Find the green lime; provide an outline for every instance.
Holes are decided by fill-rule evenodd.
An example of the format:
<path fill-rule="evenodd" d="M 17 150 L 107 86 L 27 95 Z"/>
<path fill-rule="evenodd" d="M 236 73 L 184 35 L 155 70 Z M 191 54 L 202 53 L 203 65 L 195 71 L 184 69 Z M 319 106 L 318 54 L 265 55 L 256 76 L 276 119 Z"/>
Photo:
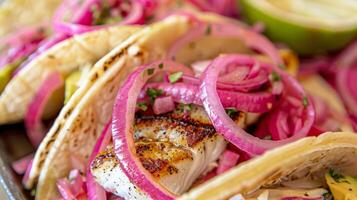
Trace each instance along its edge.
<path fill-rule="evenodd" d="M 247 21 L 253 24 L 259 22 L 263 23 L 265 28 L 265 32 L 273 41 L 285 43 L 294 50 L 303 55 L 308 55 L 324 53 L 334 51 L 342 48 L 357 37 L 357 0 L 240 0 L 240 5 L 242 9 L 242 15 Z"/>

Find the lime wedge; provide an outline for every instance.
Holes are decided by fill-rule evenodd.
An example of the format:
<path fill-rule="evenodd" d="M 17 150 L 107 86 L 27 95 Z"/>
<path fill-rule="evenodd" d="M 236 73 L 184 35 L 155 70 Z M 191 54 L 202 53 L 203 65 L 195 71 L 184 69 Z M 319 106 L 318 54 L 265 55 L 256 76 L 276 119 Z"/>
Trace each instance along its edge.
<path fill-rule="evenodd" d="M 242 15 L 247 21 L 253 24 L 259 22 L 263 23 L 265 27 L 265 33 L 273 40 L 277 42 L 282 42 L 288 45 L 294 50 L 303 55 L 308 55 L 324 53 L 337 50 L 343 47 L 357 37 L 357 0 L 240 0 L 240 4 L 242 8 Z"/>

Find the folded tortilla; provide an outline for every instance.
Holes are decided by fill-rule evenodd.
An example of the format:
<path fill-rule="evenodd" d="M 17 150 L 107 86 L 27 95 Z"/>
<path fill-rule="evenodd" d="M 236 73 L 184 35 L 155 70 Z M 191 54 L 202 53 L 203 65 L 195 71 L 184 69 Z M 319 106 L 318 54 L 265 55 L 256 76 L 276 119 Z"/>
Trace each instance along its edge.
<path fill-rule="evenodd" d="M 238 194 L 247 195 L 262 188 L 274 188 L 287 182 L 299 179 L 304 179 L 323 182 L 325 173 L 330 169 L 334 169 L 345 175 L 357 177 L 357 161 L 356 157 L 357 151 L 357 134 L 349 132 L 329 132 L 316 137 L 309 137 L 267 152 L 261 156 L 239 165 L 233 169 L 193 189 L 178 199 L 183 200 L 211 200 L 227 199 Z"/>
<path fill-rule="evenodd" d="M 29 105 L 43 81 L 45 80 L 48 74 L 55 72 L 61 73 L 63 77 L 67 77 L 72 72 L 80 69 L 86 66 L 90 67 L 118 44 L 140 28 L 139 27 L 133 26 L 119 26 L 75 36 L 56 45 L 45 52 L 33 60 L 14 77 L 10 81 L 0 96 L 0 125 L 3 124 L 14 123 L 22 121 Z M 58 105 L 51 105 L 52 109 L 45 111 L 45 116 L 51 115 L 50 110 L 57 110 L 52 107 L 58 107 Z"/>
<path fill-rule="evenodd" d="M 186 16 L 172 16 L 162 21 L 147 27 L 133 35 L 96 63 L 87 80 L 83 86 L 79 88 L 69 103 L 76 100 L 75 96 L 83 96 L 75 107 L 66 106 L 62 111 L 44 140 L 36 154 L 33 162 L 34 168 L 30 174 L 30 180 L 27 184 L 27 187 L 33 187 L 37 181 L 36 199 L 52 199 L 59 196 L 56 187 L 56 181 L 60 178 L 66 177 L 72 168 L 70 156 L 74 154 L 82 159 L 87 164 L 88 158 L 104 126 L 110 119 L 116 94 L 126 76 L 134 69 L 144 63 L 149 63 L 156 60 L 165 58 L 169 49 L 175 42 L 189 31 L 194 25 Z M 199 60 L 211 59 L 222 53 L 227 53 L 238 52 L 245 53 L 250 52 L 244 44 L 239 38 L 230 38 L 214 37 L 208 35 L 195 41 L 195 45 L 187 45 L 176 55 L 176 60 L 189 65 L 193 62 Z M 199 15 L 202 20 L 210 22 L 221 22 L 226 19 L 213 14 Z M 51 149 L 44 148 L 51 142 Z"/>

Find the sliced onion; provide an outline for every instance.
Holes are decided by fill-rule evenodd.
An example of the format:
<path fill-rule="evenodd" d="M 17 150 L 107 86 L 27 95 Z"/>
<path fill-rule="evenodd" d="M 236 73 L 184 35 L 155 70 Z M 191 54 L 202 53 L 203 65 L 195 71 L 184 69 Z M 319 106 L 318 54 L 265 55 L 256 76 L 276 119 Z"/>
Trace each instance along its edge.
<path fill-rule="evenodd" d="M 260 72 L 254 77 L 250 79 L 243 80 L 239 82 L 232 83 L 226 82 L 222 82 L 221 80 L 223 79 L 218 79 L 217 86 L 218 89 L 230 90 L 242 92 L 246 92 L 257 89 L 258 88 L 264 84 L 268 82 L 268 72 L 264 70 L 260 70 Z M 183 81 L 190 84 L 199 85 L 202 81 L 198 78 L 186 75 L 185 75 L 183 76 L 182 77 Z M 275 87 L 277 92 L 281 91 L 279 90 L 276 89 L 280 89 L 279 88 L 277 84 Z"/>
<path fill-rule="evenodd" d="M 238 110 L 248 112 L 261 113 L 269 111 L 272 106 L 275 102 L 275 96 L 267 92 L 245 93 L 236 92 L 232 92 L 225 90 L 218 90 L 218 94 L 222 103 L 225 108 L 233 107 Z M 164 94 L 172 97 L 175 102 L 187 104 L 192 104 L 203 105 L 201 98 L 201 92 L 198 86 L 182 83 L 177 83 L 173 84 L 167 83 L 148 83 L 145 87 L 142 93 L 146 93 L 145 92 L 147 88 L 154 88 L 163 90 Z M 143 94 L 139 96 L 144 96 Z"/>
<path fill-rule="evenodd" d="M 330 67 L 331 63 L 330 57 L 320 56 L 312 59 L 303 59 L 299 68 L 299 75 L 304 76 L 321 72 L 321 71 L 325 70 Z"/>
<path fill-rule="evenodd" d="M 68 22 L 63 22 L 63 16 L 66 10 L 64 8 L 68 7 L 69 1 L 64 1 L 64 2 L 57 12 L 54 18 L 54 22 L 53 23 L 54 29 L 61 33 L 72 35 L 76 34 L 80 34 L 102 28 L 109 27 L 106 25 L 92 26 L 93 15 L 91 10 L 93 7 L 97 7 L 100 9 L 102 6 L 102 1 L 94 0 L 88 0 L 83 3 L 83 5 L 79 7 L 79 11 L 73 10 L 73 13 L 78 13 Z M 121 25 L 142 24 L 144 21 L 144 8 L 142 3 L 137 0 L 132 0 L 131 3 L 131 9 L 127 16 L 120 22 L 116 25 Z"/>
<path fill-rule="evenodd" d="M 46 131 L 42 122 L 42 116 L 46 105 L 53 92 L 62 87 L 64 83 L 63 79 L 60 73 L 56 72 L 48 75 L 39 88 L 31 102 L 25 115 L 25 125 L 28 136 L 32 144 L 36 147 L 39 145 L 43 138 Z"/>
<path fill-rule="evenodd" d="M 238 162 L 240 156 L 236 152 L 229 150 L 225 150 L 225 151 L 221 156 L 219 159 L 218 167 L 217 168 L 217 173 L 218 175 L 227 171 L 235 166 Z"/>
<path fill-rule="evenodd" d="M 233 17 L 237 17 L 239 12 L 238 11 L 237 1 L 233 0 L 210 0 L 212 1 L 206 0 L 190 0 L 191 3 L 198 8 L 203 11 L 206 11 L 213 12 L 227 16 Z"/>
<path fill-rule="evenodd" d="M 107 147 L 111 140 L 111 118 L 103 130 L 90 156 L 89 161 L 89 165 L 87 166 L 86 181 L 87 190 L 88 200 L 106 200 L 106 192 L 95 180 L 91 172 L 90 167 L 91 164 L 97 154 L 102 151 Z"/>
<path fill-rule="evenodd" d="M 155 99 L 153 106 L 153 110 L 155 114 L 160 115 L 158 114 L 163 114 L 174 110 L 175 109 L 175 105 L 173 100 L 171 96 L 168 96 L 164 97 L 160 97 Z"/>
<path fill-rule="evenodd" d="M 59 193 L 60 191 L 61 197 L 65 200 L 71 200 L 76 199 L 76 197 L 73 193 L 71 189 L 71 186 L 68 180 L 64 179 L 61 179 L 57 181 L 57 186 Z"/>
<path fill-rule="evenodd" d="M 237 25 L 231 24 L 204 23 L 196 20 L 197 26 L 193 28 L 181 38 L 175 42 L 173 46 L 169 49 L 168 56 L 169 59 L 174 59 L 179 50 L 189 43 L 196 39 L 201 37 L 207 35 L 207 29 L 209 29 L 209 34 L 213 36 L 224 37 L 237 37 L 241 39 L 248 47 L 258 51 L 265 54 L 271 59 L 273 63 L 278 64 L 283 64 L 282 60 L 277 50 L 272 43 L 263 36 L 254 32 Z"/>
<path fill-rule="evenodd" d="M 186 67 L 180 64 L 175 63 L 171 61 L 159 61 L 151 64 L 138 67 L 127 79 L 119 91 L 116 98 L 113 114 L 112 130 L 113 136 L 113 140 L 115 148 L 115 152 L 120 164 L 122 170 L 133 184 L 134 184 L 153 199 L 162 200 L 173 199 L 174 195 L 171 193 L 159 183 L 154 180 L 150 173 L 146 171 L 135 154 L 135 147 L 133 137 L 132 126 L 134 122 L 134 117 L 137 100 L 141 90 L 147 81 L 158 73 L 162 73 L 164 71 L 171 73 L 173 72 L 184 71 Z"/>
<path fill-rule="evenodd" d="M 0 56 L 0 68 L 12 63 L 17 62 L 26 58 L 33 52 L 37 49 L 40 43 L 45 37 L 44 30 L 45 26 L 39 26 L 35 27 L 25 28 L 17 32 L 11 34 L 11 36 L 1 39 L 0 40 L 0 49 L 5 48 Z"/>
<path fill-rule="evenodd" d="M 305 115 L 303 127 L 296 133 L 289 138 L 278 141 L 274 141 L 262 140 L 247 133 L 243 129 L 236 125 L 226 113 L 217 93 L 217 84 L 218 74 L 227 66 L 233 63 L 237 65 L 244 65 L 246 60 L 255 59 L 251 57 L 243 55 L 224 55 L 215 59 L 208 67 L 203 75 L 203 80 L 201 86 L 202 93 L 201 98 L 206 111 L 208 114 L 217 132 L 221 134 L 230 142 L 240 149 L 252 155 L 258 155 L 269 149 L 294 141 L 307 135 L 314 121 L 315 114 L 311 103 L 307 105 L 304 111 Z M 295 95 L 300 99 L 307 97 L 301 86 L 292 78 L 281 70 L 277 72 L 281 75 L 282 79 L 286 86 L 287 92 L 291 95 Z M 276 71 L 276 67 L 271 66 Z"/>
<path fill-rule="evenodd" d="M 17 174 L 21 175 L 25 173 L 34 156 L 33 154 L 30 154 L 12 163 L 12 168 Z"/>

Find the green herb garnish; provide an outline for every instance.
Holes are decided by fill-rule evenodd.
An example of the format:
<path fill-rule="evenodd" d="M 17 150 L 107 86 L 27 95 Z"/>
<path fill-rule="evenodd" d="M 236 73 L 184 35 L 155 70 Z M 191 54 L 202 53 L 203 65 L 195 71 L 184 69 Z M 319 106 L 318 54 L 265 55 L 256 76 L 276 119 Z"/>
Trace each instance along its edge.
<path fill-rule="evenodd" d="M 138 102 L 137 105 L 138 108 L 144 111 L 146 111 L 148 108 L 149 107 L 145 104 L 147 103 L 142 102 Z"/>
<path fill-rule="evenodd" d="M 206 35 L 210 35 L 212 31 L 211 25 L 210 24 L 208 25 L 207 26 L 205 33 Z"/>
<path fill-rule="evenodd" d="M 150 97 L 151 101 L 153 101 L 159 96 L 163 94 L 163 90 L 159 89 L 149 88 L 146 90 L 146 94 Z"/>
<path fill-rule="evenodd" d="M 152 75 L 154 73 L 155 69 L 153 68 L 149 68 L 148 70 L 147 68 L 147 73 L 148 75 Z"/>
<path fill-rule="evenodd" d="M 303 97 L 302 102 L 303 106 L 306 107 L 308 106 L 309 102 L 308 103 L 308 99 L 305 95 L 305 97 Z"/>
<path fill-rule="evenodd" d="M 333 181 L 339 182 L 341 178 L 342 179 L 345 177 L 342 175 L 337 173 L 332 169 L 330 169 L 328 173 L 329 173 L 329 175 L 335 180 Z"/>
<path fill-rule="evenodd" d="M 184 72 L 177 72 L 172 74 L 171 74 L 168 76 L 170 83 L 175 83 L 176 82 L 182 77 L 183 73 Z"/>
<path fill-rule="evenodd" d="M 160 69 L 162 69 L 164 65 L 162 64 L 164 63 L 160 63 L 159 66 Z"/>
<path fill-rule="evenodd" d="M 180 103 L 177 107 L 175 111 L 176 113 L 179 112 L 191 111 L 192 109 L 192 104 L 188 104 Z"/>
<path fill-rule="evenodd" d="M 225 110 L 228 116 L 232 117 L 231 118 L 235 116 L 238 112 L 236 108 L 226 108 Z"/>
<path fill-rule="evenodd" d="M 277 82 L 281 80 L 281 78 L 279 74 L 277 72 L 273 71 L 270 76 L 270 78 L 273 82 Z"/>

